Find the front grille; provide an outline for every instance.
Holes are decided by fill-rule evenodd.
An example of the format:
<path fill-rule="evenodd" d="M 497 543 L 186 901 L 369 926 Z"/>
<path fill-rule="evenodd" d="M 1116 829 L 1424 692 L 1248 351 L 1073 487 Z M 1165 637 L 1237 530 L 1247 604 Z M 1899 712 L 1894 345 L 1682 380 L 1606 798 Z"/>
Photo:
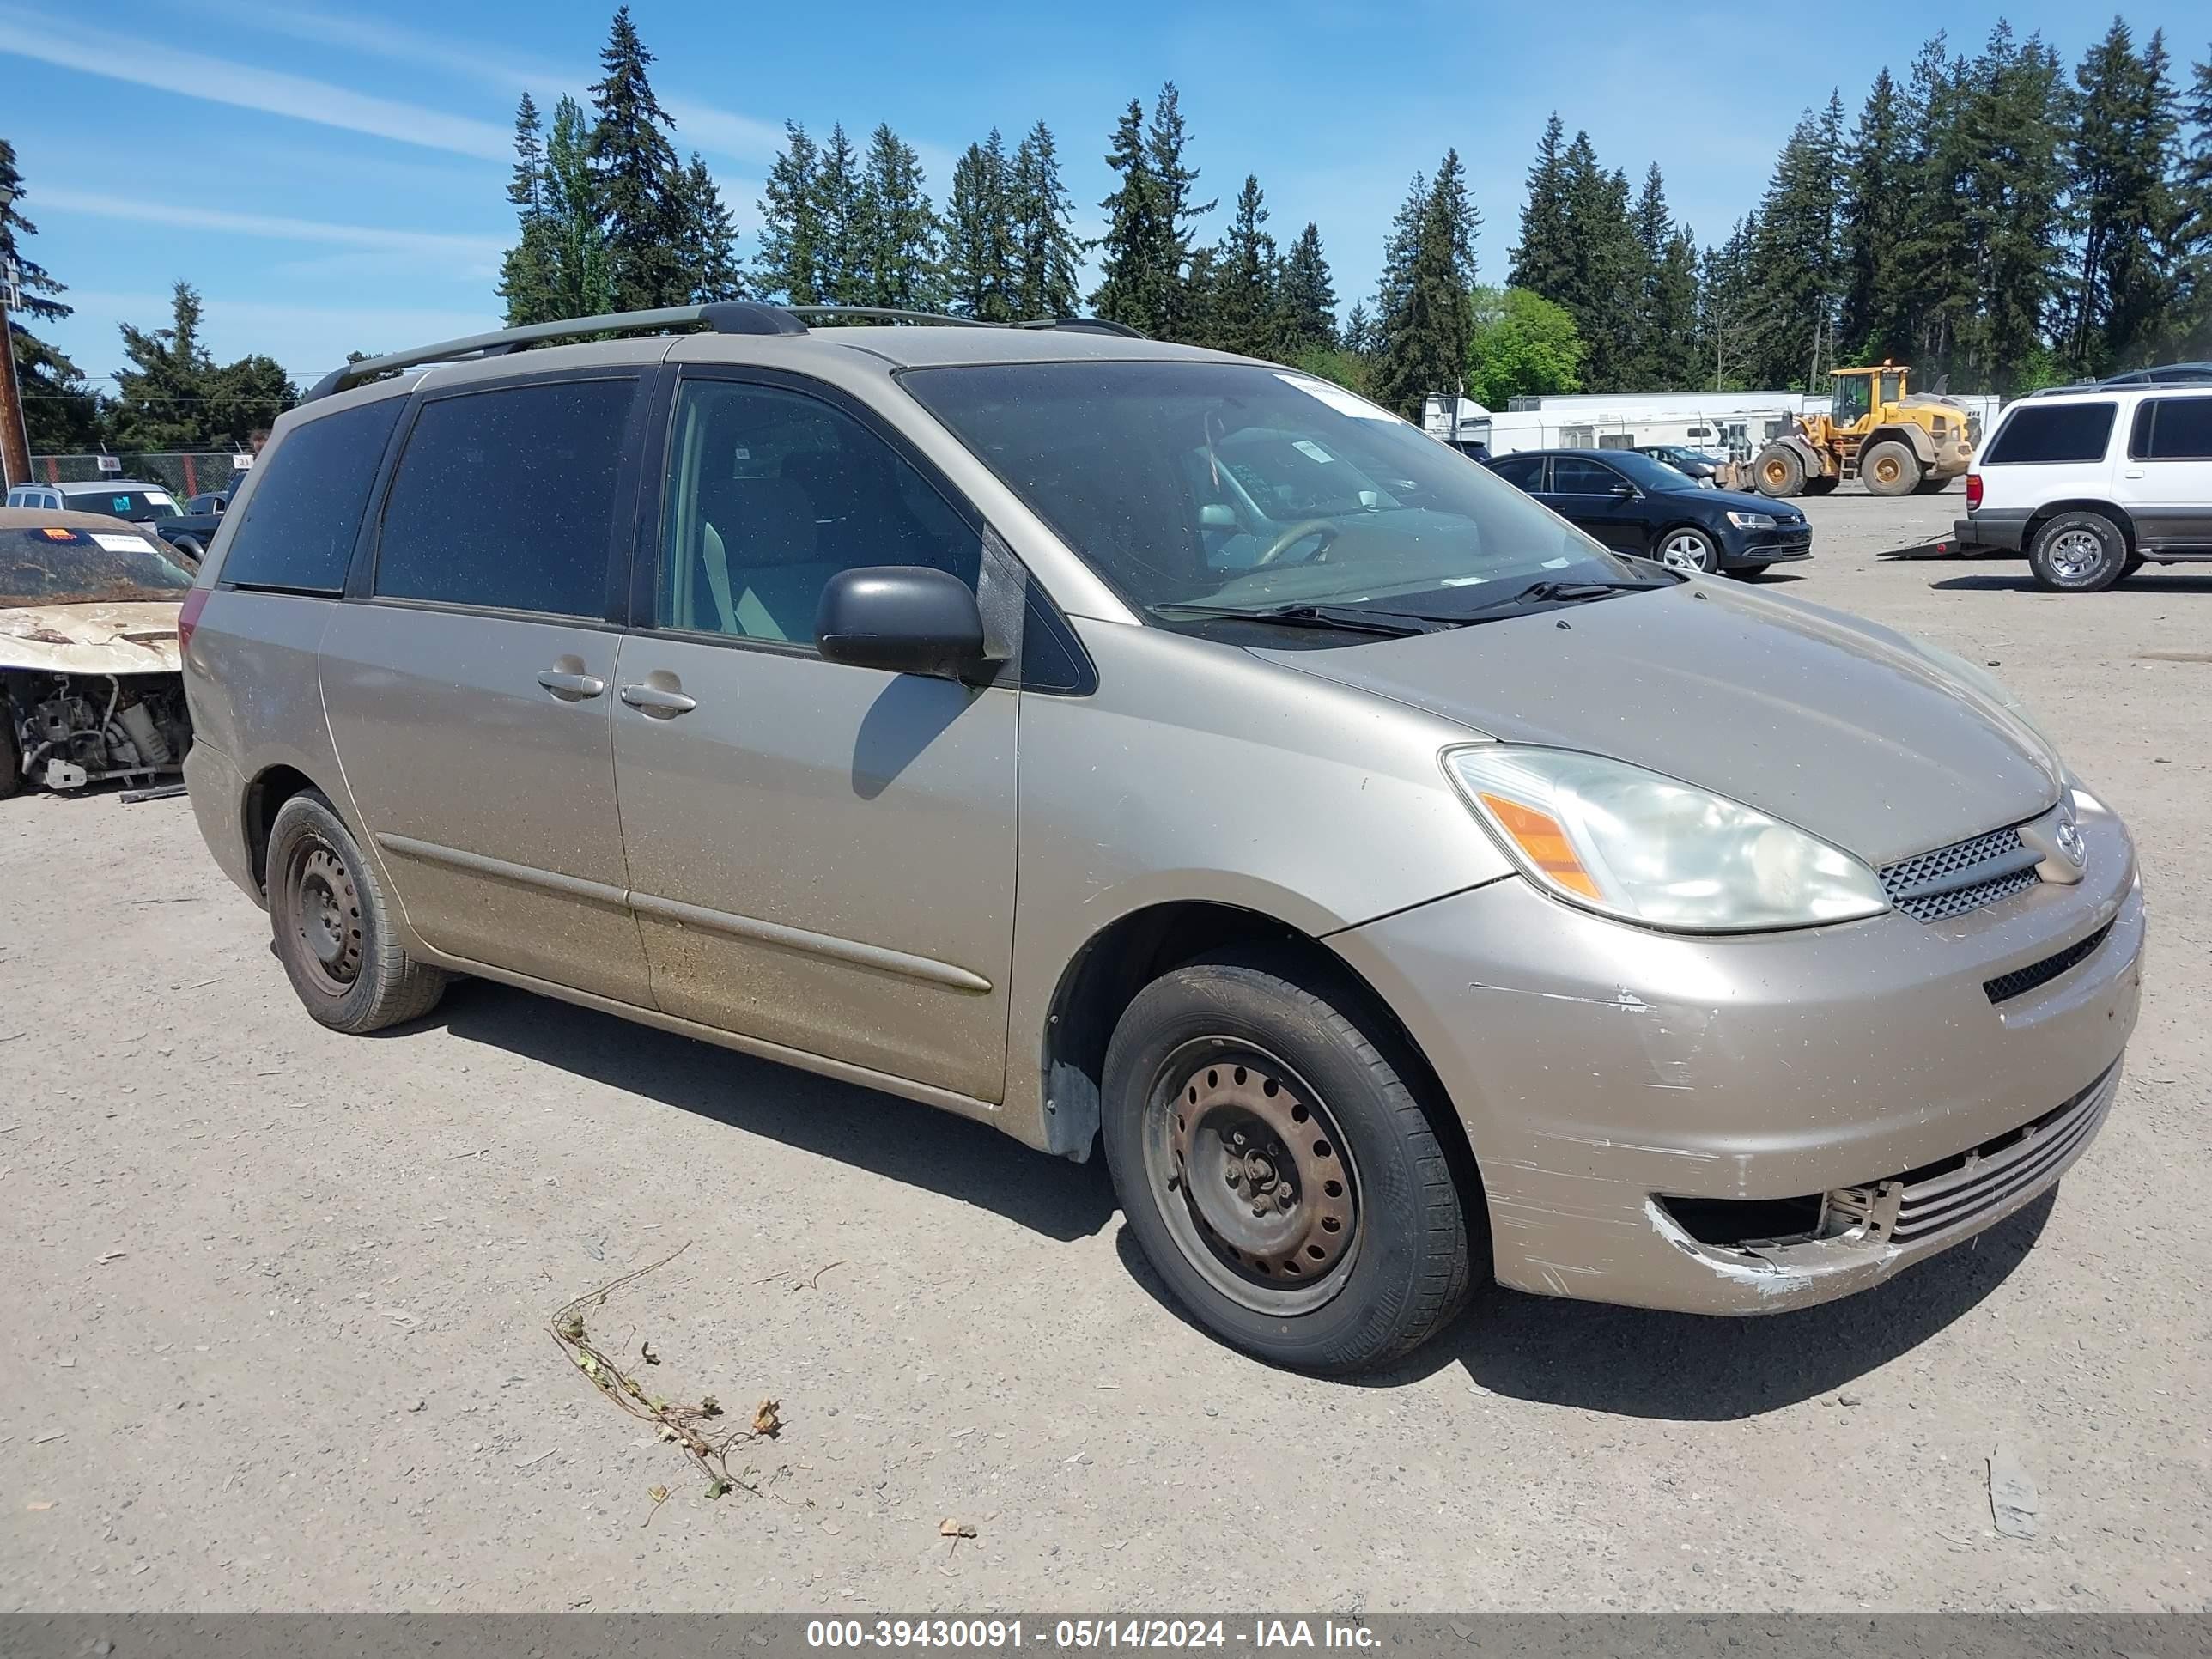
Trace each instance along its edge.
<path fill-rule="evenodd" d="M 1892 1243 L 1902 1244 L 1962 1226 L 2066 1166 L 2094 1133 L 2117 1088 L 2117 1066 L 2071 1099 L 2025 1127 L 1942 1163 L 1904 1175 L 1896 1217 L 1888 1236 Z"/>
<path fill-rule="evenodd" d="M 1944 920 L 2025 892 L 2039 883 L 2035 869 L 2042 856 L 2027 847 L 2015 830 L 2006 828 L 1894 863 L 1878 872 L 1883 886 L 1895 908 L 1924 924 Z"/>
<path fill-rule="evenodd" d="M 1998 1005 L 2027 993 L 2058 977 L 2092 955 L 2108 935 L 2112 924 L 2108 922 L 2087 937 L 2046 958 L 1984 982 L 1984 988 L 1991 1004 Z"/>

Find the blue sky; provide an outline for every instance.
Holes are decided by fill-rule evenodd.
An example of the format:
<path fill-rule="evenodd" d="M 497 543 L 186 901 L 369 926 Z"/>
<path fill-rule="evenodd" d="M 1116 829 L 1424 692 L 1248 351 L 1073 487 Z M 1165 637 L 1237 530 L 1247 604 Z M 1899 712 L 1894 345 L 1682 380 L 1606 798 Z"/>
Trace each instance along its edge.
<path fill-rule="evenodd" d="M 1933 20 L 1947 26 L 1954 47 L 1977 46 L 1999 15 L 2053 41 L 2070 64 L 2110 19 L 2105 9 L 2056 1 L 1942 8 L 1872 0 L 1838 24 L 1825 13 L 1738 6 L 1349 4 L 1338 0 L 995 9 L 853 3 L 818 12 L 732 8 L 702 0 L 640 0 L 633 8 L 682 152 L 701 149 L 750 234 L 761 179 L 788 117 L 821 133 L 839 119 L 858 137 L 884 119 L 919 149 L 939 197 L 957 151 L 996 124 L 1013 137 L 1042 116 L 1056 132 L 1085 234 L 1111 181 L 1102 156 L 1118 109 L 1170 78 L 1181 88 L 1204 194 L 1231 200 L 1247 171 L 1259 174 L 1282 240 L 1316 220 L 1345 303 L 1371 289 L 1386 228 L 1412 174 L 1456 145 L 1485 222 L 1478 254 L 1486 276 L 1501 276 L 1516 234 L 1524 171 L 1548 112 L 1589 131 L 1602 161 L 1638 177 L 1656 159 L 1676 210 L 1707 240 L 1756 201 L 1778 145 L 1802 109 L 1839 87 L 1851 112 L 1883 62 L 1901 76 Z M 515 98 L 526 85 L 545 107 L 592 80 L 611 5 L 514 0 L 345 8 L 325 0 L 101 0 L 98 6 L 0 0 L 0 84 L 38 234 L 31 252 L 70 288 L 78 315 L 46 331 L 95 377 L 121 363 L 116 323 L 162 324 L 173 282 L 189 278 L 206 298 L 208 344 L 220 360 L 264 350 L 305 380 L 344 357 L 496 326 L 495 270 L 513 226 L 503 197 Z M 2212 49 L 2212 25 L 2200 4 L 2144 3 L 2124 9 L 2139 35 L 2164 26 L 2182 69 Z"/>

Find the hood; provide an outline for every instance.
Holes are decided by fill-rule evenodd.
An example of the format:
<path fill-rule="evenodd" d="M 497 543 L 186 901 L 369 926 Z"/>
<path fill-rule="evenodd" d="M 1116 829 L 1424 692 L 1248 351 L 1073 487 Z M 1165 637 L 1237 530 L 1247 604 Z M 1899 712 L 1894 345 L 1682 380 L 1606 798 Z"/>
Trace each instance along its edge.
<path fill-rule="evenodd" d="M 180 672 L 178 623 L 181 601 L 72 605 L 0 609 L 0 667 L 55 673 L 103 675 Z"/>
<path fill-rule="evenodd" d="M 1431 634 L 1328 651 L 1260 651 L 1268 660 L 1420 708 L 1501 740 L 1600 753 L 1714 791 L 1826 839 L 1876 866 L 2032 817 L 2052 806 L 2062 787 L 2057 759 L 2022 723 L 1920 654 L 1904 635 L 1840 614 L 1724 583 L 1692 583 Z"/>
<path fill-rule="evenodd" d="M 1698 490 L 1699 499 L 1722 509 L 1767 514 L 1781 523 L 1793 524 L 1802 522 L 1805 517 L 1802 510 L 1784 501 L 1748 492 L 1719 489 Z"/>

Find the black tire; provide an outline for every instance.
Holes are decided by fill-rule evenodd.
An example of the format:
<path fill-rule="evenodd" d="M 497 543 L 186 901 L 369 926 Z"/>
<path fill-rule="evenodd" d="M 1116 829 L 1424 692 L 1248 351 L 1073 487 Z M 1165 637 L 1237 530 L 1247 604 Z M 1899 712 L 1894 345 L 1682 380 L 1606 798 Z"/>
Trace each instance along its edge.
<path fill-rule="evenodd" d="M 1915 493 L 1923 495 L 1933 495 L 1944 494 L 1952 481 L 1952 476 L 1925 478 L 1917 488 Z"/>
<path fill-rule="evenodd" d="M 2038 583 L 2051 592 L 2090 592 L 2106 589 L 2123 576 L 2130 554 L 2125 536 L 2110 519 L 2092 511 L 2071 511 L 2057 514 L 2039 527 L 2031 539 L 2027 555 L 2030 569 Z"/>
<path fill-rule="evenodd" d="M 1131 1230 L 1152 1265 L 1200 1325 L 1227 1343 L 1271 1364 L 1327 1375 L 1387 1365 L 1438 1333 L 1464 1304 L 1477 1264 L 1466 1204 L 1480 1196 L 1471 1170 L 1464 1200 L 1452 1153 L 1414 1086 L 1420 1070 L 1348 985 L 1262 952 L 1209 957 L 1170 971 L 1142 990 L 1121 1017 L 1106 1055 L 1102 1131 L 1106 1155 Z M 1246 1228 L 1242 1207 L 1259 1197 L 1273 1207 L 1248 1233 L 1224 1233 L 1215 1224 Z M 1281 1138 L 1245 1109 L 1273 1113 Z M 1267 1232 L 1249 1255 L 1231 1247 Z M 1225 1172 L 1231 1199 L 1211 1179 Z M 1487 1274 L 1486 1228 L 1479 1263 Z"/>
<path fill-rule="evenodd" d="M 1869 494 L 1887 497 L 1901 496 L 1917 491 L 1923 480 L 1923 470 L 1917 455 L 1905 443 L 1891 438 L 1870 445 L 1860 457 L 1860 477 Z"/>
<path fill-rule="evenodd" d="M 1717 574 L 1721 555 L 1718 544 L 1712 533 L 1696 525 L 1675 525 L 1664 529 L 1652 536 L 1648 556 L 1675 570 L 1708 574 Z"/>
<path fill-rule="evenodd" d="M 1792 498 L 1802 493 L 1808 483 L 1803 459 L 1796 449 L 1785 444 L 1776 444 L 1761 452 L 1754 465 L 1754 478 L 1759 492 L 1772 498 Z"/>
<path fill-rule="evenodd" d="M 1802 492 L 1807 496 L 1825 496 L 1833 494 L 1838 486 L 1838 479 L 1824 477 L 1806 478 Z"/>
<path fill-rule="evenodd" d="M 2132 577 L 2149 562 L 2144 556 L 2131 554 L 2125 560 L 2118 580 L 2125 580 Z M 0 788 L 0 793 L 4 793 L 4 790 Z"/>
<path fill-rule="evenodd" d="M 186 536 L 167 541 L 166 544 L 173 552 L 189 561 L 190 568 L 196 572 L 204 557 L 204 549 L 197 538 Z"/>
<path fill-rule="evenodd" d="M 0 690 L 0 799 L 5 799 L 19 793 L 22 786 L 21 759 L 16 740 L 15 714 L 11 700 L 5 690 Z"/>
<path fill-rule="evenodd" d="M 272 828 L 266 861 L 269 908 L 276 950 L 295 992 L 313 1018 L 328 1028 L 362 1035 L 422 1017 L 440 1000 L 449 978 L 442 970 L 410 958 L 397 943 L 381 885 L 346 827 L 323 796 L 307 791 L 285 800 Z"/>

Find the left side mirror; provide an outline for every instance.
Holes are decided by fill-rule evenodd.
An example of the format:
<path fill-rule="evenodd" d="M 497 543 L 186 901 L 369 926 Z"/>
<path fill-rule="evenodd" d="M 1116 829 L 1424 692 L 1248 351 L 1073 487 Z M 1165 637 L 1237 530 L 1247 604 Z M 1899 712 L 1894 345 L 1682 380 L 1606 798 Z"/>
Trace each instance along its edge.
<path fill-rule="evenodd" d="M 1638 493 L 1635 485 L 1626 482 L 1622 482 L 1613 486 L 1609 493 L 1615 498 L 1625 501 L 1634 498 Z"/>
<path fill-rule="evenodd" d="M 845 570 L 832 576 L 823 590 L 815 623 L 817 646 L 824 659 L 892 672 L 954 678 L 984 659 L 987 641 L 976 594 L 966 583 L 942 570 L 927 567 L 884 566 Z"/>

